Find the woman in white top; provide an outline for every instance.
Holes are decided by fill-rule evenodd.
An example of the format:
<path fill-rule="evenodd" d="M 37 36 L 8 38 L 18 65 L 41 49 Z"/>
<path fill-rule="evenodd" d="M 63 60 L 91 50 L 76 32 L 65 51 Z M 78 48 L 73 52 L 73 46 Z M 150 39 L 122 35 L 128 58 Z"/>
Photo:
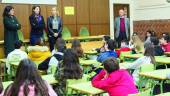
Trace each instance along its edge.
<path fill-rule="evenodd" d="M 155 64 L 154 52 L 154 48 L 152 44 L 148 42 L 149 43 L 146 43 L 144 47 L 145 47 L 144 56 L 139 58 L 131 64 L 127 64 L 126 68 L 129 69 L 135 69 L 132 75 L 135 81 L 136 84 L 139 80 L 139 73 L 141 65 L 148 64 Z"/>

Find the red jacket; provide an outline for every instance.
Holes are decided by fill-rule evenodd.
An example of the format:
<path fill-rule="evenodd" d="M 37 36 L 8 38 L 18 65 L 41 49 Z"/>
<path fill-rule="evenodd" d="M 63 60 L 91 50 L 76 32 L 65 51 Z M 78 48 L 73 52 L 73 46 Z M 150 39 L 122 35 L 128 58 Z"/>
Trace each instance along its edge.
<path fill-rule="evenodd" d="M 92 81 L 92 85 L 97 88 L 104 90 L 109 93 L 109 96 L 128 96 L 128 94 L 134 94 L 138 93 L 138 91 L 136 87 L 132 78 L 132 76 L 130 76 L 130 74 L 125 70 L 120 69 L 120 70 L 115 71 L 108 75 L 108 77 L 104 79 L 105 75 L 106 74 L 104 70 L 102 70 L 99 74 L 94 77 Z"/>
<path fill-rule="evenodd" d="M 165 53 L 166 52 L 170 52 L 170 43 L 169 43 L 165 45 L 161 45 Z"/>
<path fill-rule="evenodd" d="M 123 47 L 125 48 L 121 48 L 118 50 L 116 50 L 118 57 L 120 56 L 121 52 L 124 52 L 131 51 L 131 49 L 127 47 Z"/>

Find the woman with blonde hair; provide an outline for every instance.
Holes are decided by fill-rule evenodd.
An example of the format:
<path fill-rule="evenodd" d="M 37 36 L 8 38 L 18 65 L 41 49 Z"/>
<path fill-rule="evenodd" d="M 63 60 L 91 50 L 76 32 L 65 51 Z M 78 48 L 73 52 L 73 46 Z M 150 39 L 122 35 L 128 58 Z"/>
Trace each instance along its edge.
<path fill-rule="evenodd" d="M 51 10 L 51 16 L 48 17 L 47 22 L 47 27 L 49 35 L 48 33 L 49 40 L 50 50 L 51 51 L 53 51 L 54 47 L 55 44 L 57 39 L 62 37 L 62 34 L 61 34 L 63 26 L 62 24 L 62 20 L 60 16 L 59 17 L 59 12 L 57 8 L 58 7 L 53 7 Z"/>

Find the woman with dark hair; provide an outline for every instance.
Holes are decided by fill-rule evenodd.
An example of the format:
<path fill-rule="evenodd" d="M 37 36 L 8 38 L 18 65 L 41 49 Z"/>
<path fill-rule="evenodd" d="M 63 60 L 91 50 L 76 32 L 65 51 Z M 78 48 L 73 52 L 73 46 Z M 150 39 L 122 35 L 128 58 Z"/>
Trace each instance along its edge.
<path fill-rule="evenodd" d="M 18 21 L 14 14 L 14 8 L 11 6 L 6 6 L 3 13 L 3 17 L 4 31 L 4 47 L 5 53 L 4 51 L 6 58 L 8 54 L 15 49 L 14 45 L 16 41 L 20 40 L 18 39 L 18 35 L 17 32 L 20 28 L 21 30 L 21 25 Z"/>
<path fill-rule="evenodd" d="M 103 69 L 99 74 L 94 77 L 92 81 L 92 85 L 97 88 L 104 90 L 109 93 L 109 96 L 128 96 L 128 94 L 133 94 L 138 93 L 137 89 L 132 78 L 128 72 L 128 71 L 121 69 L 119 69 L 119 65 L 117 60 L 116 59 L 116 58 L 111 57 L 109 58 L 103 62 L 104 67 L 104 71 Z"/>
<path fill-rule="evenodd" d="M 41 76 L 39 74 L 35 64 L 29 59 L 25 59 L 21 61 L 17 69 L 16 76 L 13 83 L 10 85 L 8 87 L 5 91 L 4 96 L 57 96 L 57 95 L 52 88 L 46 81 L 42 80 Z"/>
<path fill-rule="evenodd" d="M 102 62 L 108 58 L 110 57 L 114 57 L 117 58 L 118 57 L 117 54 L 114 49 L 116 48 L 116 44 L 114 40 L 111 39 L 109 40 L 105 43 L 104 48 L 105 51 L 99 54 L 98 58 L 97 56 L 97 61 Z"/>
<path fill-rule="evenodd" d="M 80 41 L 78 39 L 74 39 L 72 42 L 72 46 L 70 47 L 74 50 L 72 51 L 76 51 L 75 52 L 78 56 L 79 57 L 83 57 L 83 49 L 82 49 Z"/>
<path fill-rule="evenodd" d="M 62 37 L 62 34 L 61 34 L 63 26 L 62 23 L 61 17 L 59 16 L 59 12 L 57 8 L 55 7 L 54 6 L 51 10 L 52 16 L 49 16 L 47 20 L 47 27 L 49 35 L 48 37 L 49 37 L 50 50 L 52 51 L 54 49 L 54 45 L 55 45 L 57 39 Z"/>
<path fill-rule="evenodd" d="M 40 6 L 33 6 L 32 9 L 32 13 L 30 17 L 29 18 L 30 23 L 31 27 L 30 37 L 30 41 L 31 45 L 35 45 L 36 40 L 39 39 L 43 39 L 43 32 L 45 28 L 45 24 L 43 16 L 41 15 L 41 11 Z"/>
<path fill-rule="evenodd" d="M 155 58 L 154 55 L 154 45 L 153 47 L 152 43 L 148 42 L 147 44 L 146 42 L 144 46 L 145 50 L 144 48 L 145 52 L 144 50 L 144 56 L 139 58 L 135 61 L 133 63 L 127 64 L 126 68 L 129 69 L 134 69 L 133 75 L 132 73 L 134 79 L 136 83 L 137 84 L 139 80 L 139 73 L 141 65 L 148 64 L 156 64 Z"/>
<path fill-rule="evenodd" d="M 56 70 L 55 77 L 58 82 L 57 89 L 56 87 L 58 95 L 61 96 L 65 96 L 66 92 L 66 80 L 69 79 L 81 79 L 83 74 L 83 71 L 81 67 L 80 66 L 79 59 L 76 53 L 71 49 L 67 49 L 64 53 L 63 63 L 62 61 L 58 66 Z"/>

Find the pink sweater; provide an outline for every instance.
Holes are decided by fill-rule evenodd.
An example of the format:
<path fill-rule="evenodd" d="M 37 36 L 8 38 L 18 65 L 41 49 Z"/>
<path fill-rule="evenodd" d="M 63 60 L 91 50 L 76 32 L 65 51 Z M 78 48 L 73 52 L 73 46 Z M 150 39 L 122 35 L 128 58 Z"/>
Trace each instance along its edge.
<path fill-rule="evenodd" d="M 46 85 L 48 88 L 48 90 L 49 96 L 57 96 L 57 95 L 49 83 L 45 81 Z M 28 96 L 35 96 L 35 85 L 30 85 L 28 86 L 29 90 Z M 24 88 L 23 90 L 24 86 L 21 86 L 19 91 L 18 96 L 25 96 L 24 93 Z M 0 96 L 1 96 L 1 95 L 0 94 Z M 2 94 L 2 96 L 3 96 L 3 95 Z"/>
<path fill-rule="evenodd" d="M 109 75 L 107 78 L 104 78 L 106 73 L 105 73 L 104 69 L 103 71 L 101 71 L 98 75 L 94 77 L 92 81 L 92 85 L 97 88 L 102 89 L 109 93 L 110 96 L 128 96 L 128 94 L 133 94 L 138 93 L 138 91 L 136 87 L 132 78 L 126 70 L 118 70 L 114 72 L 113 72 L 110 74 Z"/>

